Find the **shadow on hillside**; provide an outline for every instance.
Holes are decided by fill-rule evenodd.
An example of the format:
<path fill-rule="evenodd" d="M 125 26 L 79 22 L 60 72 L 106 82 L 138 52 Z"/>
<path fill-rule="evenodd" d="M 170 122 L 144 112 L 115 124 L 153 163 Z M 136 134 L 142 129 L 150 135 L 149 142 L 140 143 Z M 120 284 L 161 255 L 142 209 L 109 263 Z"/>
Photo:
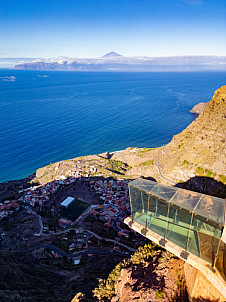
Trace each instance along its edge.
<path fill-rule="evenodd" d="M 149 263 L 147 267 L 144 268 L 143 264 L 140 264 L 136 266 L 132 266 L 132 270 L 131 279 L 137 281 L 133 284 L 132 289 L 134 291 L 138 291 L 142 288 L 149 289 L 147 288 L 157 289 L 161 289 L 161 290 L 165 287 L 165 283 L 164 276 L 162 276 L 161 280 L 159 280 L 159 276 L 157 274 L 154 270 L 156 266 L 158 264 L 158 260 L 157 256 L 154 260 Z"/>
<path fill-rule="evenodd" d="M 106 152 L 106 153 L 96 155 L 98 156 L 98 157 L 106 159 L 111 159 L 111 158 L 113 155 L 113 153 Z"/>
<path fill-rule="evenodd" d="M 18 180 L 14 180 L 1 183 L 0 184 L 0 202 L 4 201 L 5 200 L 14 200 L 19 190 L 28 188 L 29 187 L 34 186 L 40 184 L 38 183 L 31 183 L 32 180 L 36 177 L 36 173 L 33 174 L 25 178 Z"/>
<path fill-rule="evenodd" d="M 221 198 L 225 198 L 226 196 L 226 185 L 225 185 L 221 182 L 209 177 L 200 176 L 196 176 L 192 178 L 191 178 L 187 181 L 183 183 L 180 183 L 176 184 L 176 188 L 177 187 L 197 192 Z"/>
<path fill-rule="evenodd" d="M 108 171 L 114 173 L 118 175 L 124 176 L 124 173 L 120 172 L 119 171 L 108 168 L 106 168 Z"/>
<path fill-rule="evenodd" d="M 144 179 L 152 181 L 157 182 L 155 178 L 151 177 L 148 177 L 140 176 L 141 179 Z"/>
<path fill-rule="evenodd" d="M 178 286 L 176 294 L 171 298 L 169 298 L 169 302 L 189 302 L 188 294 L 187 290 L 186 281 L 183 279 L 180 285 L 179 283 Z"/>

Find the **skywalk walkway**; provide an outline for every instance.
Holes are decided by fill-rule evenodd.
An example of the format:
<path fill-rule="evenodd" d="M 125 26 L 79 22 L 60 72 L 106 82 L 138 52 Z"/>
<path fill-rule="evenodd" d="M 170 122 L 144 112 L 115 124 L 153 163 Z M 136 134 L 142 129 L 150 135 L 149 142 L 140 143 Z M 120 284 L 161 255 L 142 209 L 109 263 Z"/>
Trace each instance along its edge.
<path fill-rule="evenodd" d="M 190 264 L 202 272 L 211 283 L 226 297 L 226 258 L 225 201 L 222 199 L 178 188 L 160 184 L 142 179 L 138 179 L 129 183 L 131 210 L 131 217 L 126 218 L 124 222 L 131 228 L 164 248 Z"/>

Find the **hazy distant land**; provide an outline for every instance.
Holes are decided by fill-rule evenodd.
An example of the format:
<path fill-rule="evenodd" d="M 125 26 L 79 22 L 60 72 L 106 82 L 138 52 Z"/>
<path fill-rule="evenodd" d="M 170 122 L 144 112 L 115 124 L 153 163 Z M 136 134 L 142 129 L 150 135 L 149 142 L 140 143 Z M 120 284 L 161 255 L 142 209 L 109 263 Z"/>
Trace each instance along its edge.
<path fill-rule="evenodd" d="M 82 71 L 156 71 L 226 71 L 226 56 L 185 56 L 151 57 L 139 56 L 133 57 L 126 57 L 116 53 L 117 52 L 111 52 L 99 58 L 72 58 L 68 57 L 48 58 L 4 58 L 0 59 L 0 67 L 8 67 L 25 70 L 37 70 Z"/>

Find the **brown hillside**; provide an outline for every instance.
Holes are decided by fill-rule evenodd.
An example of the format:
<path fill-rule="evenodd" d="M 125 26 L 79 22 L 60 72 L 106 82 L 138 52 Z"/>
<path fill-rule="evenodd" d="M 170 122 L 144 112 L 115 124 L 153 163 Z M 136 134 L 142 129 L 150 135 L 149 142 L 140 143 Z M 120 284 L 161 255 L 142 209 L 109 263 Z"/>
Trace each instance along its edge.
<path fill-rule="evenodd" d="M 176 181 L 182 180 L 184 181 L 196 175 L 202 175 L 212 177 L 225 182 L 224 176 L 226 169 L 226 155 L 225 151 L 226 129 L 226 86 L 223 86 L 215 92 L 213 97 L 204 110 L 195 121 L 188 126 L 183 132 L 173 137 L 172 141 L 164 148 L 169 156 L 161 157 L 160 163 L 163 165 L 163 173 Z"/>
<path fill-rule="evenodd" d="M 225 175 L 226 167 L 225 145 L 226 135 L 226 86 L 223 86 L 215 92 L 213 97 L 204 110 L 186 129 L 179 134 L 174 136 L 171 142 L 162 148 L 148 149 L 127 148 L 125 151 L 116 153 L 113 158 L 119 160 L 121 160 L 134 167 L 128 171 L 128 174 L 138 176 L 142 175 L 148 177 L 152 176 L 162 183 L 171 183 L 160 176 L 159 171 L 154 162 L 159 158 L 157 164 L 160 168 L 163 176 L 177 183 L 181 181 L 186 181 L 191 178 L 197 176 L 205 176 L 213 178 L 226 184 L 226 179 Z"/>

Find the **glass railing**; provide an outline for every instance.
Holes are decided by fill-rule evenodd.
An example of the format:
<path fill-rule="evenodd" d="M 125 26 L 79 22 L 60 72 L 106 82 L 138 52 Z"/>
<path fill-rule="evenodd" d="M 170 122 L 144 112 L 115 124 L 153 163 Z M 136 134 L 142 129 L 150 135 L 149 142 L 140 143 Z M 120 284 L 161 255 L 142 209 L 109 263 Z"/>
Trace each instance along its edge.
<path fill-rule="evenodd" d="M 224 223 L 224 200 L 222 199 L 174 187 L 159 184 L 154 182 L 141 179 L 137 179 L 129 183 L 132 219 L 141 225 L 147 230 L 151 230 L 161 236 L 166 240 L 170 241 L 184 249 L 186 252 L 191 253 L 207 261 L 213 267 L 214 265 L 224 278 L 226 274 L 226 245 L 221 239 Z"/>

